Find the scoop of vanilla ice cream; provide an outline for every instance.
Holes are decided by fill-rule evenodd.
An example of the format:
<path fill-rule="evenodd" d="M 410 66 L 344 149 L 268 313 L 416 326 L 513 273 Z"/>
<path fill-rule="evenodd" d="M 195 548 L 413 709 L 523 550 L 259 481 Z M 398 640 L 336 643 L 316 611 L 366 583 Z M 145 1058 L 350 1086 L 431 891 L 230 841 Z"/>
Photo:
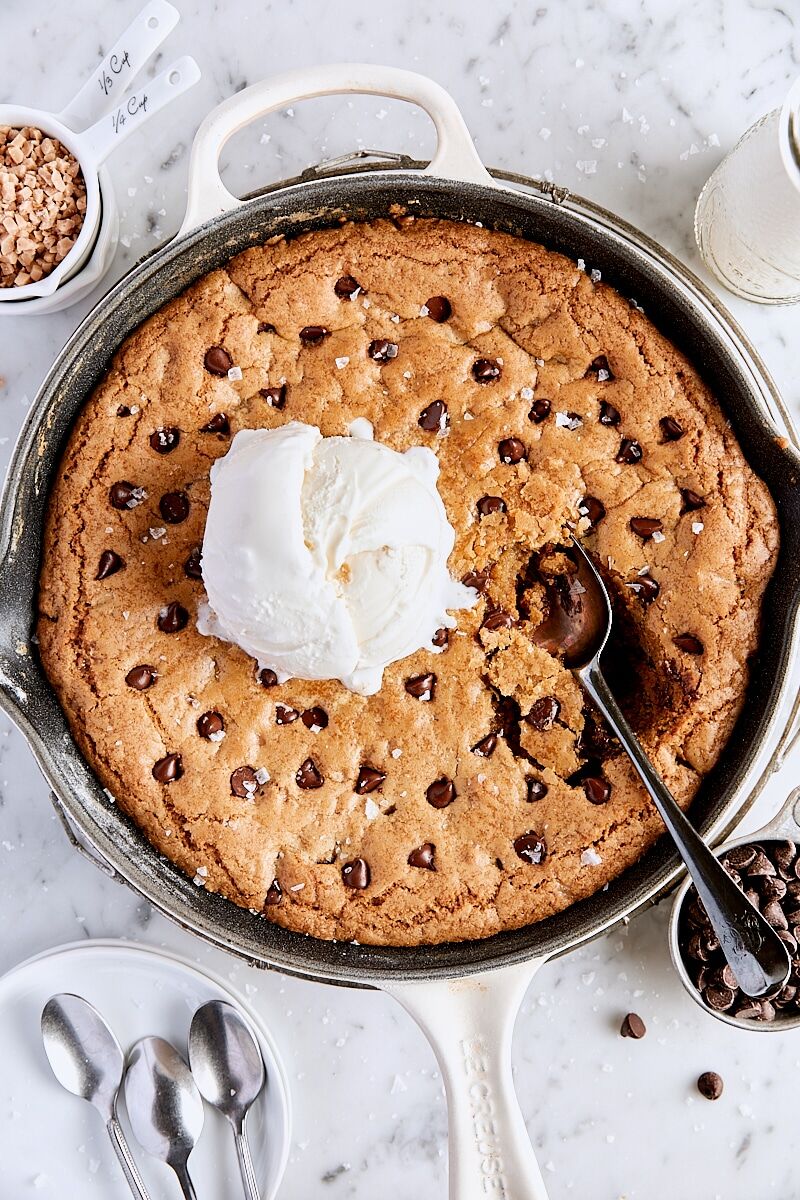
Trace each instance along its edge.
<path fill-rule="evenodd" d="M 446 566 L 455 538 L 436 485 L 439 461 L 429 449 L 416 447 L 401 453 L 363 436 L 322 438 L 318 428 L 294 421 L 273 430 L 246 430 L 236 434 L 228 453 L 212 466 L 210 503 L 202 551 L 202 572 L 208 600 L 198 618 L 199 631 L 234 642 L 281 678 L 338 679 L 352 690 L 368 696 L 380 690 L 384 667 L 428 645 L 438 627 L 456 625 L 448 610 L 472 606 L 477 595 L 451 577 Z M 354 422 L 353 432 L 362 432 L 367 422 Z"/>

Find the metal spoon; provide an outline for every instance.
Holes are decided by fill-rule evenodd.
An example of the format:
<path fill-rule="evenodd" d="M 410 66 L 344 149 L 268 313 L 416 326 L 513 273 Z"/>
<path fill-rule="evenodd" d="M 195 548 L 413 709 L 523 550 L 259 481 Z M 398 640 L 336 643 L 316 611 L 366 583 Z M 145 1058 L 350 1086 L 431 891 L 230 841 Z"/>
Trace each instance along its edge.
<path fill-rule="evenodd" d="M 148 1193 L 138 1171 L 116 1115 L 116 1102 L 124 1071 L 124 1056 L 118 1041 L 105 1021 L 93 1006 L 80 996 L 65 993 L 52 996 L 44 1008 L 40 1018 L 44 1049 L 56 1078 L 66 1090 L 91 1103 L 100 1113 L 130 1188 L 137 1200 L 149 1200 Z"/>
<path fill-rule="evenodd" d="M 612 610 L 608 592 L 595 566 L 580 544 L 574 538 L 571 555 L 577 566 L 576 575 L 560 577 L 550 588 L 550 613 L 534 634 L 536 643 L 561 656 L 618 737 L 659 812 L 691 876 L 725 956 L 743 992 L 753 998 L 764 997 L 781 988 L 789 977 L 790 961 L 786 945 L 731 878 L 686 817 L 649 760 L 609 688 L 601 669 L 600 658 L 611 632 Z"/>
<path fill-rule="evenodd" d="M 186 1063 L 170 1043 L 159 1037 L 146 1037 L 137 1042 L 130 1051 L 124 1087 L 126 1105 L 131 1126 L 138 1141 L 147 1152 L 167 1163 L 175 1172 L 186 1200 L 197 1200 L 188 1171 L 187 1161 L 202 1130 L 204 1117 L 203 1101 Z"/>
<path fill-rule="evenodd" d="M 236 1008 L 224 1001 L 212 1000 L 196 1011 L 191 1024 L 189 1038 L 189 1060 L 193 1075 L 203 1097 L 227 1117 L 232 1125 L 245 1193 L 247 1200 L 259 1200 L 259 1191 L 245 1128 L 247 1112 L 263 1089 L 266 1073 L 259 1044 L 250 1026 Z"/>

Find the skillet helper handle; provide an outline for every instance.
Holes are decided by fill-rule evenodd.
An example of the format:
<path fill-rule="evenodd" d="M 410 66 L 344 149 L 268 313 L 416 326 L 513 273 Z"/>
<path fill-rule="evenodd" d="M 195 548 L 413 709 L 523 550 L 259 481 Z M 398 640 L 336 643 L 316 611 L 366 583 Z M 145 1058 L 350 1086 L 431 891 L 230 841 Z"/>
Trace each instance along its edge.
<path fill-rule="evenodd" d="M 120 36 L 77 93 L 57 117 L 66 125 L 80 132 L 115 106 L 118 98 L 130 85 L 152 55 L 178 23 L 180 15 L 177 9 L 165 0 L 150 0 Z"/>
<path fill-rule="evenodd" d="M 211 219 L 244 203 L 224 187 L 219 172 L 219 156 L 228 139 L 248 123 L 305 99 L 338 94 L 367 94 L 395 98 L 417 104 L 427 112 L 436 127 L 437 145 L 433 158 L 423 174 L 450 180 L 496 186 L 480 160 L 458 106 L 446 90 L 426 76 L 401 69 L 370 64 L 330 64 L 287 72 L 255 84 L 230 97 L 211 112 L 200 125 L 192 146 L 189 168 L 187 211 L 178 236 L 184 235 Z"/>
<path fill-rule="evenodd" d="M 402 1005 L 420 1027 L 434 1050 L 443 1076 L 447 1098 L 449 1149 L 449 1200 L 547 1200 L 547 1192 L 514 1090 L 511 1067 L 511 1043 L 516 1016 L 529 983 L 544 960 L 539 959 L 458 980 L 382 985 Z"/>

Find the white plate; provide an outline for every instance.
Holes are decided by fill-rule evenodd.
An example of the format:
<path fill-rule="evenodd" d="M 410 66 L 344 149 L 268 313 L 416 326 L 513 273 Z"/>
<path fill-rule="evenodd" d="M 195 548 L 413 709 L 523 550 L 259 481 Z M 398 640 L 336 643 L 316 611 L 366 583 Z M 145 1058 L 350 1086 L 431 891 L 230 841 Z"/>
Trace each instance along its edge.
<path fill-rule="evenodd" d="M 247 1126 L 263 1200 L 273 1199 L 287 1164 L 290 1136 L 290 1107 L 286 1076 L 269 1032 L 238 994 L 213 975 L 171 954 L 132 943 L 108 940 L 73 943 L 39 955 L 14 968 L 0 982 L 0 1195 L 14 1198 L 126 1200 L 130 1194 L 100 1116 L 92 1106 L 63 1090 L 53 1075 L 41 1044 L 40 1019 L 42 1008 L 52 994 L 66 991 L 83 995 L 104 1015 L 126 1052 L 138 1038 L 152 1033 L 166 1037 L 186 1057 L 189 1025 L 196 1007 L 213 998 L 225 999 L 243 1009 L 257 1033 L 267 1070 L 267 1086 L 248 1116 Z M 231 1128 L 224 1118 L 206 1104 L 205 1126 L 188 1165 L 201 1200 L 236 1200 L 243 1195 Z M 122 1104 L 121 1121 L 152 1200 L 174 1200 L 180 1193 L 171 1169 L 147 1156 L 135 1142 Z"/>

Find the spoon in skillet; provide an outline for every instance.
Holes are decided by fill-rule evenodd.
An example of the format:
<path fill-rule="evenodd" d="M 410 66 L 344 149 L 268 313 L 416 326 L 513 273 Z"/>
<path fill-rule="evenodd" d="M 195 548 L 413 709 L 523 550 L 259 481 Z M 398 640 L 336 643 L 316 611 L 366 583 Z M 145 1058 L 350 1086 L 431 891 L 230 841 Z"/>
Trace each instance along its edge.
<path fill-rule="evenodd" d="M 688 820 L 648 758 L 613 695 L 601 670 L 600 659 L 611 632 L 612 610 L 609 595 L 602 578 L 584 548 L 573 538 L 569 554 L 578 567 L 574 575 L 560 576 L 548 588 L 551 611 L 534 633 L 534 642 L 555 655 L 559 655 L 607 721 L 621 743 L 653 801 L 690 874 L 727 961 L 743 992 L 754 999 L 771 995 L 786 983 L 791 968 L 787 947 L 766 920 L 748 900 Z"/>

